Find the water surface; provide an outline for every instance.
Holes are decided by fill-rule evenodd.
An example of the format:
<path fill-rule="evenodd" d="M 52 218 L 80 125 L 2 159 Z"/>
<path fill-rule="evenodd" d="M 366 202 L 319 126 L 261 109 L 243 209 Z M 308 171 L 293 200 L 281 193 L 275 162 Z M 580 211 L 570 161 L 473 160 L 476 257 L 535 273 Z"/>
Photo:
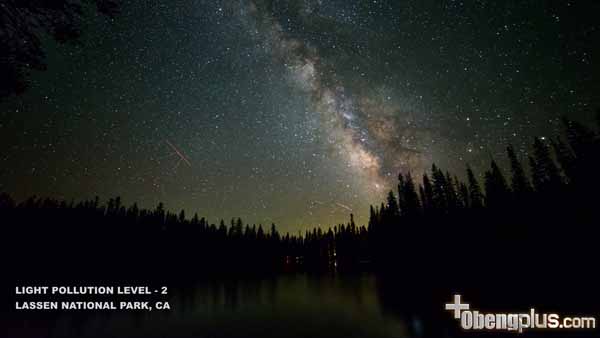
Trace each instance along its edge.
<path fill-rule="evenodd" d="M 420 320 L 410 314 L 400 315 L 384 310 L 376 278 L 369 274 L 347 276 L 294 274 L 267 278 L 234 279 L 230 278 L 201 282 L 182 288 L 171 288 L 169 299 L 172 309 L 169 313 L 156 311 L 141 313 L 126 312 L 90 313 L 60 313 L 52 320 L 40 321 L 36 336 L 63 337 L 304 337 L 411 337 L 419 334 Z"/>

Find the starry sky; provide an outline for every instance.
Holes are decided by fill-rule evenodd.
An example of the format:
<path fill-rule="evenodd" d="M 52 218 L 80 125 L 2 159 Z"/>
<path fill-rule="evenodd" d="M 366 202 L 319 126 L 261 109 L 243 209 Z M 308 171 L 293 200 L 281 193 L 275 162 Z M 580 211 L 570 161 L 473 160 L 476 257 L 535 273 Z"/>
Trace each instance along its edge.
<path fill-rule="evenodd" d="M 163 201 L 168 209 L 200 213 L 212 222 L 239 216 L 249 223 L 276 224 L 286 232 L 346 222 L 351 211 L 359 223 L 366 223 L 369 203 L 379 203 L 396 183 L 397 172 L 420 174 L 434 163 L 461 176 L 468 163 L 481 173 L 494 156 L 504 165 L 504 148 L 509 142 L 525 157 L 533 136 L 556 136 L 561 114 L 591 124 L 594 110 L 600 106 L 600 29 L 597 18 L 600 3 L 591 1 L 521 1 L 271 0 L 189 0 L 167 1 L 131 0 L 122 4 L 121 13 L 111 20 L 91 11 L 78 44 L 59 45 L 45 38 L 48 71 L 33 73 L 31 87 L 25 94 L 0 101 L 0 189 L 20 199 L 33 195 L 72 199 L 121 196 L 126 204 L 135 202 L 150 208 Z"/>

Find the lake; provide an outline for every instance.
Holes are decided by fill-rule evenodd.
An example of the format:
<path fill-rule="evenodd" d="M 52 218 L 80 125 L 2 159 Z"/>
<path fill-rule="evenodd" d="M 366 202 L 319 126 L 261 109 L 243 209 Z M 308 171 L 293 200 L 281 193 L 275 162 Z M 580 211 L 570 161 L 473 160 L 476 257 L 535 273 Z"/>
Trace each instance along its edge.
<path fill-rule="evenodd" d="M 170 287 L 168 299 L 172 311 L 130 312 L 117 311 L 95 312 L 59 312 L 49 317 L 43 316 L 28 320 L 27 324 L 12 330 L 11 337 L 225 337 L 417 337 L 423 334 L 423 322 L 418 316 L 407 312 L 390 311 L 382 301 L 382 288 L 377 278 L 371 273 L 346 276 L 331 274 L 324 275 L 290 274 L 266 278 L 225 278 L 193 283 L 184 287 Z"/>

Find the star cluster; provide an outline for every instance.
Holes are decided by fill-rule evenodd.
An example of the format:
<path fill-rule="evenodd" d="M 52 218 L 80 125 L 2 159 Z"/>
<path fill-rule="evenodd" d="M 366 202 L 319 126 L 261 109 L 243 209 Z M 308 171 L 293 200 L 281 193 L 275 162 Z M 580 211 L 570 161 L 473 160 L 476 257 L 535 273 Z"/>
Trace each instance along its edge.
<path fill-rule="evenodd" d="M 562 115 L 588 122 L 599 103 L 599 51 L 600 32 L 594 16 L 600 6 L 591 2 L 479 1 L 304 0 L 203 1 L 183 0 L 175 2 L 129 1 L 122 4 L 121 13 L 113 19 L 94 15 L 87 23 L 80 43 L 61 45 L 45 40 L 49 69 L 34 74 L 29 92 L 0 102 L 0 188 L 20 198 L 35 194 L 70 199 L 122 196 L 124 200 L 150 207 L 162 201 L 172 210 L 184 209 L 207 216 L 213 222 L 239 216 L 249 223 L 277 223 L 283 230 L 294 232 L 315 226 L 327 226 L 346 221 L 352 211 L 360 224 L 366 221 L 369 203 L 379 203 L 393 186 L 398 172 L 422 173 L 434 163 L 461 176 L 467 163 L 480 172 L 493 157 L 504 160 L 504 147 L 510 143 L 525 157 L 533 136 L 554 137 Z"/>

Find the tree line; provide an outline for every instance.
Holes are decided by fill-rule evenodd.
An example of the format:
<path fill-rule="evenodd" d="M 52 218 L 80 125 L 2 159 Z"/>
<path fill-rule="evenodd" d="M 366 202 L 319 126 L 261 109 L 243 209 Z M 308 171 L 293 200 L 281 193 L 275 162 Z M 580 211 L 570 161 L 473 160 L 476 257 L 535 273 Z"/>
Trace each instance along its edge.
<path fill-rule="evenodd" d="M 397 274 L 407 270 L 431 274 L 432 268 L 441 273 L 465 264 L 476 266 L 494 260 L 500 265 L 533 253 L 542 253 L 550 265 L 577 254 L 594 254 L 597 241 L 597 196 L 600 186 L 600 134 L 578 122 L 563 118 L 564 135 L 551 139 L 535 138 L 524 166 L 512 145 L 506 147 L 509 175 L 505 174 L 496 159 L 490 159 L 490 168 L 479 178 L 468 166 L 464 181 L 436 166 L 417 180 L 411 173 L 399 173 L 397 190 L 388 192 L 386 201 L 377 206 L 371 206 L 368 226 L 356 225 L 352 214 L 348 223 L 325 229 L 315 228 L 300 235 L 280 234 L 274 223 L 269 226 L 245 224 L 239 217 L 214 224 L 196 214 L 189 218 L 183 209 L 178 213 L 167 211 L 162 203 L 152 210 L 141 208 L 136 204 L 125 207 L 118 196 L 101 205 L 98 198 L 77 203 L 34 197 L 17 204 L 7 193 L 0 194 L 0 214 L 5 248 L 10 248 L 9 252 L 41 268 L 53 269 L 59 261 L 70 261 L 76 256 L 86 257 L 90 267 L 108 266 L 128 271 L 160 268 L 189 273 L 218 270 L 274 271 L 304 269 L 376 269 Z M 34 251 L 23 250 L 23 246 L 36 247 Z M 44 252 L 42 256 L 33 257 L 33 252 Z"/>

